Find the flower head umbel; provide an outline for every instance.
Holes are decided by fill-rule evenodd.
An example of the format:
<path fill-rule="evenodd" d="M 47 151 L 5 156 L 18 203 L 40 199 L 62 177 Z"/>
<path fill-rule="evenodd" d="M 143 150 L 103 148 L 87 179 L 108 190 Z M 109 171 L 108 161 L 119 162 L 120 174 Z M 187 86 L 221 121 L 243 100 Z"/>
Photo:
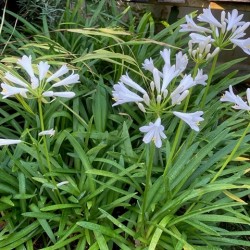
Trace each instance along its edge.
<path fill-rule="evenodd" d="M 19 94 L 26 98 L 42 98 L 43 101 L 46 102 L 46 98 L 53 98 L 58 97 L 71 98 L 75 96 L 75 93 L 71 91 L 62 91 L 57 87 L 71 85 L 79 82 L 79 75 L 73 73 L 63 79 L 58 79 L 69 72 L 68 66 L 64 65 L 52 75 L 49 70 L 51 66 L 46 62 L 40 61 L 38 65 L 34 66 L 33 67 L 31 55 L 30 57 L 25 55 L 21 58 L 17 62 L 21 67 L 28 75 L 28 80 L 26 80 L 17 73 L 13 71 L 11 72 L 6 72 L 4 77 L 6 81 L 1 83 L 2 91 L 3 98 L 7 98 Z"/>
<path fill-rule="evenodd" d="M 153 141 L 156 147 L 159 148 L 163 145 L 162 144 L 161 138 L 164 139 L 166 138 L 166 136 L 163 131 L 164 131 L 164 126 L 161 125 L 161 119 L 159 118 L 156 119 L 155 123 L 150 122 L 148 126 L 141 126 L 139 130 L 144 133 L 146 133 L 143 139 L 143 140 L 146 144 L 151 142 L 152 141 Z"/>
<path fill-rule="evenodd" d="M 233 90 L 231 84 L 229 87 L 229 91 L 226 91 L 224 95 L 221 97 L 220 101 L 225 102 L 230 102 L 235 104 L 232 106 L 234 109 L 250 111 L 250 88 L 248 88 L 246 92 L 247 94 L 247 102 L 243 101 L 243 99 L 239 96 L 234 94 Z"/>
<path fill-rule="evenodd" d="M 244 53 L 250 54 L 249 48 L 247 49 L 249 42 L 247 39 L 241 40 L 246 34 L 245 31 L 249 26 L 250 22 L 246 22 L 242 21 L 243 14 L 239 15 L 237 10 L 235 9 L 227 13 L 224 11 L 221 12 L 221 15 L 219 20 L 213 15 L 210 7 L 206 9 L 203 9 L 203 13 L 200 14 L 197 19 L 201 23 L 195 23 L 191 16 L 186 16 L 186 24 L 181 25 L 180 32 L 192 32 L 190 35 L 192 42 L 189 46 L 189 50 L 193 49 L 190 45 L 194 43 L 198 43 L 202 42 L 201 40 L 202 36 L 206 51 L 212 49 L 207 47 L 209 43 L 214 46 L 215 50 L 212 52 L 207 53 L 208 59 L 214 56 L 220 50 L 227 49 L 233 46 L 238 46 L 243 49 Z M 196 51 L 191 53 L 193 57 L 197 59 Z M 204 39 L 210 37 L 210 43 L 209 41 Z M 201 50 L 201 48 L 198 49 Z"/>
<path fill-rule="evenodd" d="M 161 115 L 167 113 L 171 113 L 170 109 L 177 105 L 180 105 L 185 98 L 189 95 L 189 90 L 196 85 L 206 85 L 206 81 L 209 77 L 199 68 L 195 77 L 183 73 L 186 69 L 188 63 L 188 59 L 187 55 L 180 52 L 177 53 L 175 57 L 175 64 L 171 60 L 171 50 L 165 49 L 159 53 L 161 54 L 164 64 L 161 71 L 154 66 L 154 62 L 152 58 L 144 60 L 143 68 L 151 73 L 152 77 L 147 89 L 142 87 L 131 78 L 128 74 L 122 75 L 118 83 L 113 86 L 113 90 L 112 92 L 115 102 L 113 106 L 121 105 L 127 103 L 135 103 L 141 111 L 146 114 L 150 114 L 150 120 L 153 113 L 157 118 L 154 123 L 150 122 L 148 126 L 144 126 L 140 128 L 140 131 L 146 133 L 143 139 L 144 143 L 150 143 L 152 140 L 158 148 L 162 145 L 161 139 L 165 139 L 166 137 L 164 133 L 164 127 L 161 123 Z M 190 119 L 186 119 L 179 117 L 189 124 L 191 128 L 197 131 L 198 124 L 197 122 L 203 120 L 201 112 L 198 119 L 195 115 L 192 121 L 195 121 L 196 123 L 191 126 Z M 179 84 L 175 86 L 177 81 Z"/>

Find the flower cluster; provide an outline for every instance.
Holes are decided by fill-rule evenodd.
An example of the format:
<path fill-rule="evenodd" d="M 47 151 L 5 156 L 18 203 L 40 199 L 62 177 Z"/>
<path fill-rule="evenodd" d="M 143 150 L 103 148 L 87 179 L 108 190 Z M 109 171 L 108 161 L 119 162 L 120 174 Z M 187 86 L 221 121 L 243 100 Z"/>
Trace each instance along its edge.
<path fill-rule="evenodd" d="M 250 54 L 250 38 L 242 39 L 246 34 L 245 31 L 249 26 L 250 22 L 246 22 L 242 21 L 243 14 L 239 15 L 237 10 L 235 9 L 227 13 L 224 11 L 221 12 L 220 20 L 217 20 L 212 13 L 210 8 L 206 9 L 203 9 L 203 13 L 200 14 L 197 19 L 201 22 L 197 25 L 190 16 L 186 16 L 186 23 L 181 26 L 180 32 L 192 32 L 190 35 L 191 39 L 189 43 L 189 52 L 193 58 L 197 59 L 197 57 L 204 58 L 208 59 L 212 57 L 222 49 L 226 48 L 231 45 L 235 46 L 239 46 L 245 53 Z M 214 52 L 210 52 L 211 48 L 211 44 L 213 44 L 215 48 Z M 193 50 L 193 44 L 198 44 L 197 48 Z"/>
<path fill-rule="evenodd" d="M 191 113 L 185 113 L 174 111 L 175 112 L 168 111 L 170 108 L 180 104 L 189 94 L 192 87 L 198 84 L 205 86 L 208 76 L 202 72 L 199 68 L 196 76 L 192 77 L 191 74 L 187 75 L 183 75 L 188 63 L 187 55 L 180 52 L 176 54 L 175 64 L 171 64 L 171 50 L 165 49 L 159 53 L 164 61 L 164 65 L 162 71 L 158 70 L 154 65 L 154 61 L 150 58 L 145 60 L 143 64 L 144 69 L 152 73 L 153 77 L 153 81 L 151 81 L 149 91 L 147 91 L 130 78 L 128 74 L 122 75 L 118 83 L 113 86 L 114 90 L 112 91 L 115 102 L 112 106 L 120 105 L 126 103 L 136 103 L 142 112 L 156 115 L 157 119 L 154 123 L 150 122 L 148 126 L 144 126 L 140 128 L 141 132 L 146 133 L 143 140 L 146 143 L 153 141 L 156 147 L 160 148 L 162 144 L 161 138 L 167 138 L 163 131 L 164 131 L 164 127 L 161 123 L 161 115 L 165 112 L 171 113 L 178 117 L 188 124 L 194 131 L 199 131 L 198 123 L 203 120 L 202 116 L 204 112 L 200 111 Z M 179 81 L 179 85 L 171 92 L 167 89 L 173 89 L 172 83 Z"/>
<path fill-rule="evenodd" d="M 29 77 L 29 81 L 27 81 L 18 74 L 7 72 L 4 77 L 6 82 L 1 83 L 2 91 L 3 98 L 7 98 L 19 94 L 26 98 L 44 98 L 55 97 L 71 98 L 75 96 L 75 93 L 71 91 L 58 91 L 57 88 L 61 86 L 65 86 L 79 82 L 79 75 L 73 73 L 65 78 L 61 80 L 58 78 L 64 75 L 69 71 L 68 66 L 64 65 L 52 75 L 49 71 L 50 65 L 46 62 L 41 61 L 37 66 L 36 64 L 36 70 L 33 69 L 32 60 L 31 56 L 24 56 L 16 62 L 25 70 Z M 34 73 L 38 71 L 37 75 Z M 52 85 L 51 83 L 54 81 Z"/>

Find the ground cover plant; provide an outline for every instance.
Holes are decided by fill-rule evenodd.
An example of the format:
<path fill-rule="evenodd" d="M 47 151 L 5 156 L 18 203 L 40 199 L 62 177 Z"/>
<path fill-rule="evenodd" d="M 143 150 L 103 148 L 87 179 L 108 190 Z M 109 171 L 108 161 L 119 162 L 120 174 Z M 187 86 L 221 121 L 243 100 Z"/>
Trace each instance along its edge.
<path fill-rule="evenodd" d="M 84 19 L 80 7 L 86 1 L 80 1 L 73 7 L 67 4 L 64 12 L 57 24 L 50 25 L 45 14 L 40 24 L 31 24 L 22 17 L 6 10 L 2 16 L 1 35 L 2 48 L 0 70 L 1 81 L 0 174 L 0 208 L 1 214 L 0 249 L 42 249 L 46 250 L 63 249 L 174 249 L 248 249 L 250 245 L 249 210 L 249 145 L 250 137 L 249 130 L 250 90 L 246 84 L 250 74 L 244 75 L 233 69 L 249 56 L 249 38 L 244 34 L 250 24 L 235 10 L 221 13 L 220 20 L 215 18 L 209 8 L 203 10 L 201 14 L 193 13 L 155 33 L 155 22 L 148 12 L 137 22 L 130 7 L 119 10 L 115 1 L 104 1 L 88 3 Z M 218 62 L 224 50 L 233 50 L 237 46 L 245 52 L 246 58 L 239 58 L 223 63 Z M 13 24 L 4 19 L 5 14 L 18 19 Z"/>

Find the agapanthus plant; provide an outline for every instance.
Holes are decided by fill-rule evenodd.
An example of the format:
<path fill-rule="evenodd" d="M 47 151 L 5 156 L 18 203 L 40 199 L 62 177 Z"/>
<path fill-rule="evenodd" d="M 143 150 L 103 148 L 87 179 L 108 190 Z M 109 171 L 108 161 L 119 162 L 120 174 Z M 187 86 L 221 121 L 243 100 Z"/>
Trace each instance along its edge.
<path fill-rule="evenodd" d="M 32 143 L 37 142 L 38 146 L 42 141 L 43 151 L 46 157 L 47 164 L 46 165 L 49 171 L 52 172 L 52 170 L 47 142 L 47 137 L 55 136 L 55 128 L 45 128 L 44 119 L 44 109 L 43 105 L 49 105 L 49 103 L 58 97 L 71 98 L 75 96 L 74 91 L 61 90 L 61 87 L 65 87 L 79 82 L 79 75 L 73 72 L 69 75 L 63 78 L 69 71 L 69 68 L 65 65 L 62 66 L 54 73 L 49 72 L 50 66 L 48 62 L 40 61 L 37 65 L 33 65 L 31 56 L 24 55 L 22 58 L 17 60 L 17 64 L 25 71 L 24 78 L 18 73 L 20 69 L 7 71 L 5 66 L 6 72 L 3 81 L 1 84 L 2 90 L 1 94 L 3 99 L 15 96 L 26 108 L 30 105 L 23 101 L 24 98 L 31 99 L 35 99 L 37 102 L 40 126 L 38 129 L 38 137 L 42 136 L 42 140 L 37 140 L 31 137 Z M 4 139 L 0 139 L 0 146 L 3 145 L 17 144 L 23 141 L 20 140 Z M 53 176 L 51 176 L 52 182 L 55 188 L 56 186 L 56 182 Z M 34 116 L 36 112 L 31 111 Z M 17 98 L 22 96 L 23 98 Z"/>
<path fill-rule="evenodd" d="M 141 111 L 149 115 L 152 120 L 152 113 L 155 120 L 154 124 L 151 120 L 148 126 L 141 126 L 140 131 L 146 134 L 142 140 L 146 143 L 154 142 L 156 147 L 160 148 L 162 145 L 161 139 L 165 139 L 167 137 L 164 133 L 164 127 L 161 123 L 161 117 L 167 113 L 171 113 L 185 122 L 195 131 L 199 131 L 199 122 L 204 120 L 202 119 L 203 112 L 201 111 L 190 113 L 175 111 L 173 107 L 180 105 L 185 98 L 190 94 L 190 89 L 194 86 L 199 84 L 204 86 L 206 85 L 207 75 L 199 68 L 195 76 L 185 74 L 183 75 L 188 63 L 187 55 L 180 52 L 176 54 L 175 64 L 171 64 L 171 52 L 169 49 L 165 49 L 159 53 L 164 61 L 164 65 L 161 71 L 155 67 L 152 59 L 146 59 L 143 64 L 143 68 L 151 72 L 153 76 L 153 80 L 149 83 L 150 87 L 148 91 L 131 79 L 128 74 L 122 75 L 119 82 L 114 85 L 113 95 L 115 102 L 112 106 L 120 105 L 126 103 L 136 103 Z M 169 89 L 173 89 L 173 83 L 179 81 L 179 85 L 174 90 L 170 92 Z"/>

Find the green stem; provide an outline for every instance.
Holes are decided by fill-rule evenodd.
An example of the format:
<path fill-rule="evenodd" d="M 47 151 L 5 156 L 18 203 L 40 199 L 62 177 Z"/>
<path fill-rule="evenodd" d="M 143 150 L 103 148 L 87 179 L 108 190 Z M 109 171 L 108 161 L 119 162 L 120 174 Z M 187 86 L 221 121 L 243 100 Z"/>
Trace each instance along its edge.
<path fill-rule="evenodd" d="M 241 136 L 236 145 L 229 156 L 221 167 L 220 169 L 211 181 L 210 183 L 211 183 L 215 182 L 217 178 L 221 175 L 222 172 L 228 164 L 233 158 L 236 152 L 240 146 L 250 127 L 250 122 L 248 125 Z"/>
<path fill-rule="evenodd" d="M 151 177 L 153 164 L 155 149 L 155 145 L 152 143 L 150 143 L 149 150 L 149 157 L 147 161 L 146 179 L 145 188 L 143 196 L 142 213 L 142 226 L 143 230 L 145 229 L 145 225 L 147 209 L 146 209 L 148 206 L 148 193 L 152 185 L 151 181 Z"/>
<path fill-rule="evenodd" d="M 47 145 L 46 136 L 44 135 L 42 136 L 44 152 L 46 159 L 47 164 L 49 172 L 51 175 L 51 179 L 54 186 L 56 190 L 58 190 L 56 184 L 56 182 L 52 173 L 52 166 L 51 166 L 49 154 Z M 43 115 L 42 102 L 39 98 L 38 101 L 39 117 L 40 119 L 41 131 L 44 131 L 45 129 Z"/>
<path fill-rule="evenodd" d="M 219 54 L 218 52 L 214 57 L 213 60 L 210 72 L 209 72 L 207 84 L 205 90 L 205 92 L 202 99 L 201 104 L 201 110 L 205 105 L 205 104 L 208 92 L 211 84 L 212 78 L 214 74 L 218 58 Z"/>

